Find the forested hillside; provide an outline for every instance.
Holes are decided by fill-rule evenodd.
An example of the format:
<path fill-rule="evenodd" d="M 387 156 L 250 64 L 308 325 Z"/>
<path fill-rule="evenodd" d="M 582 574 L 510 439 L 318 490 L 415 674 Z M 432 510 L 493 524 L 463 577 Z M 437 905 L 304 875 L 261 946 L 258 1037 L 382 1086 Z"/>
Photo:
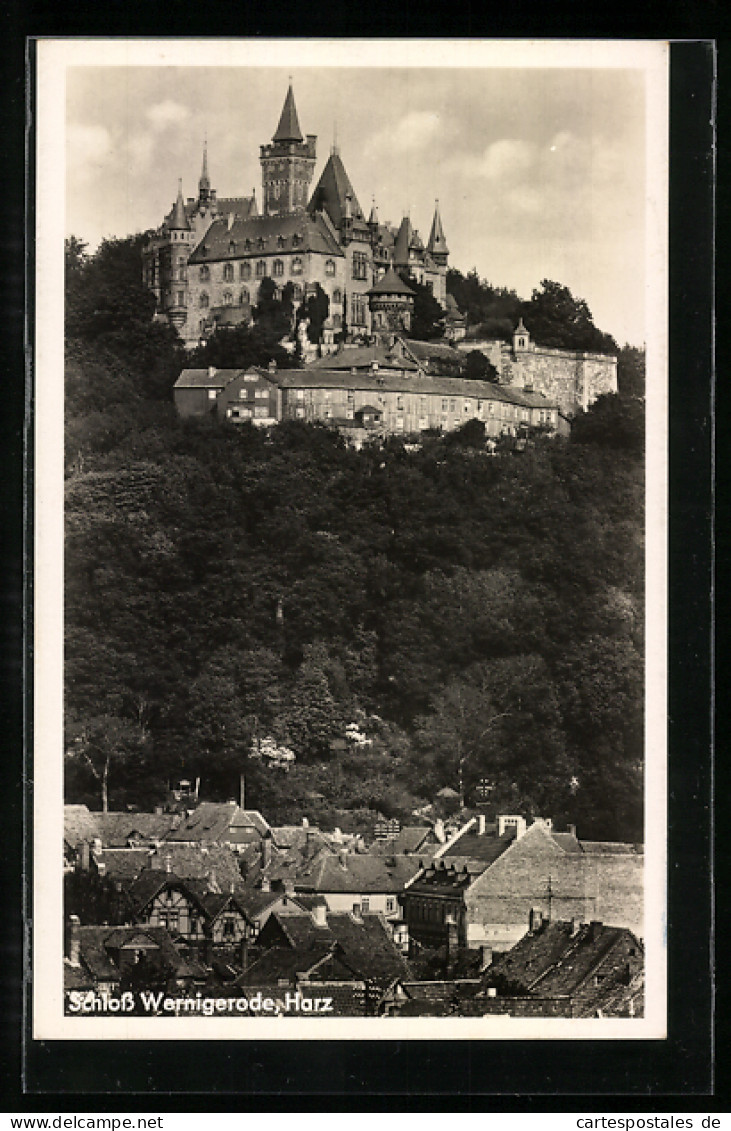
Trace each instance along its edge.
<path fill-rule="evenodd" d="M 98 806 L 106 790 L 110 807 L 149 806 L 164 798 L 169 781 L 200 776 L 204 797 L 233 797 L 245 769 L 249 802 L 276 823 L 309 818 L 345 828 L 362 827 L 378 812 L 405 817 L 446 784 L 472 798 L 477 781 L 491 782 L 496 805 L 576 823 L 584 836 L 642 839 L 643 477 L 640 402 L 606 397 L 576 425 L 571 442 L 539 440 L 533 448 L 490 458 L 458 437 L 429 437 L 415 450 L 399 439 L 353 452 L 329 429 L 288 422 L 267 432 L 213 421 L 178 421 L 169 394 L 182 360 L 176 341 L 127 304 L 124 325 L 113 318 L 120 301 L 108 295 L 108 318 L 100 314 L 99 256 L 88 261 L 77 247 L 72 253 L 67 389 L 66 699 L 68 799 Z M 270 737 L 297 755 L 288 774 L 250 756 L 258 741 Z M 345 740 L 347 725 L 357 722 L 362 741 Z M 95 259 L 96 288 L 87 285 Z"/>

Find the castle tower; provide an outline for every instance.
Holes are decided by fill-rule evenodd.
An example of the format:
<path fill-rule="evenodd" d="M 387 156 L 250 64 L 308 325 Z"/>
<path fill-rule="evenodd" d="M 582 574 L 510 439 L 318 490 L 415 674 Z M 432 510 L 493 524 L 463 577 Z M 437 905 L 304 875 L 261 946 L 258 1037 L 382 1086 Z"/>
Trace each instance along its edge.
<path fill-rule="evenodd" d="M 529 333 L 523 322 L 522 315 L 513 335 L 513 349 L 514 353 L 527 350 L 531 348 Z"/>
<path fill-rule="evenodd" d="M 309 187 L 313 175 L 316 157 L 316 135 L 308 135 L 304 140 L 299 124 L 292 87 L 290 83 L 278 125 L 271 143 L 260 147 L 260 161 L 262 169 L 263 202 L 262 215 L 280 215 L 302 210 L 306 207 Z"/>
<path fill-rule="evenodd" d="M 395 337 L 399 334 L 410 331 L 414 300 L 414 291 L 400 277 L 392 267 L 368 292 L 369 304 L 371 315 L 371 326 L 379 344 L 388 346 L 392 345 Z"/>
<path fill-rule="evenodd" d="M 444 233 L 439 210 L 439 201 L 435 201 L 435 210 L 429 240 L 427 246 L 427 250 L 437 265 L 441 267 L 446 267 L 448 258 L 449 251 Z"/>

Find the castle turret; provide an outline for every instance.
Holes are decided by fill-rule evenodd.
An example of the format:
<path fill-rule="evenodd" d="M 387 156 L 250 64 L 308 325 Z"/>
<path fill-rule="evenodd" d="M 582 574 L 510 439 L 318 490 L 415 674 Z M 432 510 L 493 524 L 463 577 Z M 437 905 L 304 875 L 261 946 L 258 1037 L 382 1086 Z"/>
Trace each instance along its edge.
<path fill-rule="evenodd" d="M 182 179 L 179 180 L 178 194 L 169 219 L 166 226 L 171 230 L 190 230 L 190 225 L 186 216 L 185 207 L 182 191 Z"/>
<path fill-rule="evenodd" d="M 385 275 L 368 292 L 372 328 L 380 344 L 391 345 L 396 335 L 410 330 L 414 301 L 414 291 L 397 273 L 393 268 L 389 268 Z"/>
<path fill-rule="evenodd" d="M 449 251 L 444 233 L 439 210 L 439 201 L 435 201 L 435 210 L 429 240 L 427 245 L 427 249 L 432 258 L 438 266 L 446 267 L 448 258 Z"/>
<path fill-rule="evenodd" d="M 300 127 L 292 87 L 290 83 L 277 128 L 269 145 L 262 145 L 260 151 L 260 161 L 262 168 L 263 200 L 263 215 L 285 214 L 305 209 L 316 158 L 316 135 L 308 135 L 304 140 Z"/>
<path fill-rule="evenodd" d="M 200 204 L 207 204 L 211 198 L 211 190 L 210 181 L 208 173 L 207 154 L 207 139 L 204 143 L 202 166 L 202 171 L 199 180 L 199 194 L 198 198 Z"/>
<path fill-rule="evenodd" d="M 513 335 L 513 348 L 514 352 L 523 351 L 527 350 L 531 348 L 529 333 L 523 322 L 522 315 Z"/>

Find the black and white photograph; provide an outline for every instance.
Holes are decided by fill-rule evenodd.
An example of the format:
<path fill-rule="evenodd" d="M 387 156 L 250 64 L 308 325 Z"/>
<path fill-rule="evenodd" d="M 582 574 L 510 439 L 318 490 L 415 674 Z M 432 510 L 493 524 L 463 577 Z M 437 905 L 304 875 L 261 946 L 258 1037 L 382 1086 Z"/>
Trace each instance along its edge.
<path fill-rule="evenodd" d="M 643 1039 L 666 1036 L 666 565 L 667 45 L 657 41 L 65 40 L 38 41 L 35 644 L 34 1037 L 73 1039 Z"/>

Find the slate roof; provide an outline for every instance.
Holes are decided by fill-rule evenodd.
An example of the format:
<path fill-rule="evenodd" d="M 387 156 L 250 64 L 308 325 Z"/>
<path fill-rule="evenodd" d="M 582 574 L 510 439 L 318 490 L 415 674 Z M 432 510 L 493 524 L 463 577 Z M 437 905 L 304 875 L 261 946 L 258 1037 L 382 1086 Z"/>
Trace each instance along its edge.
<path fill-rule="evenodd" d="M 377 840 L 370 846 L 370 852 L 380 855 L 409 855 L 428 850 L 436 852 L 439 847 L 430 827 L 422 826 L 404 826 L 396 836 L 383 840 Z"/>
<path fill-rule="evenodd" d="M 384 276 L 380 279 L 374 285 L 367 293 L 370 295 L 385 295 L 398 294 L 410 296 L 414 296 L 415 292 L 397 273 L 393 267 L 389 267 Z"/>
<path fill-rule="evenodd" d="M 302 142 L 303 136 L 299 124 L 292 87 L 290 83 L 285 99 L 278 126 L 272 139 L 274 142 L 283 141 L 291 141 Z"/>
<path fill-rule="evenodd" d="M 189 263 L 196 265 L 223 260 L 235 260 L 291 253 L 306 254 L 310 252 L 343 258 L 344 253 L 328 225 L 320 215 L 298 212 L 284 215 L 249 216 L 245 219 L 235 219 L 230 229 L 227 219 L 219 218 L 213 222 L 189 258 Z M 259 246 L 259 240 L 263 240 L 263 246 Z"/>
<path fill-rule="evenodd" d="M 351 215 L 354 221 L 364 224 L 364 216 L 349 178 L 339 154 L 335 152 L 330 154 L 311 197 L 308 210 L 312 212 L 323 210 L 327 212 L 334 225 L 339 228 L 344 217 L 346 195 L 351 194 Z"/>
<path fill-rule="evenodd" d="M 167 813 L 159 814 L 144 812 L 99 812 L 94 815 L 102 844 L 106 848 L 124 848 L 130 838 L 150 843 L 163 840 L 173 828 L 177 819 L 175 814 Z"/>
<path fill-rule="evenodd" d="M 445 862 L 451 862 L 456 857 L 477 861 L 488 867 L 504 853 L 515 840 L 514 833 L 500 837 L 488 834 L 480 835 L 470 831 L 457 838 L 453 845 L 447 848 L 440 858 Z"/>
<path fill-rule="evenodd" d="M 242 884 L 242 876 L 237 855 L 228 846 L 215 844 L 201 845 L 178 844 L 167 841 L 150 856 L 150 868 L 165 870 L 169 858 L 171 871 L 183 879 L 190 880 L 206 879 L 214 873 L 217 884 L 223 889 L 227 889 L 231 883 Z"/>
<path fill-rule="evenodd" d="M 595 841 L 588 841 L 580 840 L 581 851 L 586 854 L 599 855 L 620 855 L 624 854 L 637 855 L 644 855 L 644 845 L 637 843 L 605 842 Z"/>
<path fill-rule="evenodd" d="M 312 864 L 302 869 L 297 876 L 297 887 L 304 891 L 359 894 L 378 893 L 396 893 L 402 891 L 406 883 L 417 874 L 421 866 L 416 857 L 403 855 L 384 856 L 370 853 L 347 853 L 342 864 L 338 855 L 323 852 Z"/>
<path fill-rule="evenodd" d="M 95 819 L 97 814 L 92 815 L 87 806 L 82 804 L 69 804 L 64 806 L 64 840 L 71 848 L 75 848 L 84 841 L 91 841 L 99 836 L 98 826 Z"/>
<path fill-rule="evenodd" d="M 294 949 L 286 946 L 270 948 L 254 955 L 254 947 L 249 951 L 249 965 L 244 973 L 236 980 L 236 984 L 257 986 L 282 979 L 289 981 L 295 979 L 298 974 L 312 974 L 318 965 L 332 956 L 334 944 L 330 937 L 319 943 Z M 343 965 L 342 972 L 347 974 L 352 973 Z"/>
<path fill-rule="evenodd" d="M 111 849 L 107 848 L 96 857 L 98 867 L 102 865 L 104 874 L 110 878 L 122 881 L 133 881 L 143 869 L 149 866 L 150 856 L 150 849 L 146 848 L 138 849 Z"/>
<path fill-rule="evenodd" d="M 446 239 L 444 233 L 439 208 L 437 202 L 432 223 L 428 244 L 428 249 L 431 254 L 437 253 L 448 254 L 448 248 Z"/>
<path fill-rule="evenodd" d="M 433 359 L 444 360 L 457 364 L 461 364 L 465 361 L 463 353 L 444 343 L 423 341 L 403 338 L 403 343 L 410 353 L 418 360 L 428 361 Z"/>

